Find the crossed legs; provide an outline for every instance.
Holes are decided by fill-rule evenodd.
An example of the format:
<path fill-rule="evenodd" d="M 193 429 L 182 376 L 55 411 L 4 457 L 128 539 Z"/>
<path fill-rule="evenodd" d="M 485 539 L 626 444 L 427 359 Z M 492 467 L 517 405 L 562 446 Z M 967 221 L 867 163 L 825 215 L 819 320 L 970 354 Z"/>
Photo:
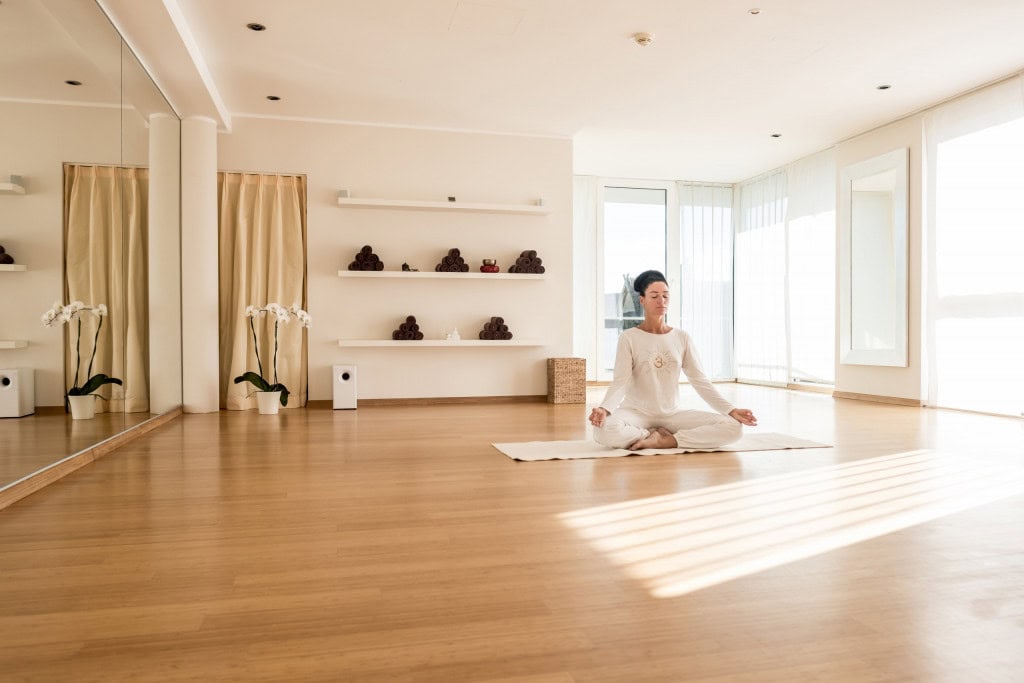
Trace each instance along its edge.
<path fill-rule="evenodd" d="M 603 426 L 593 428 L 595 442 L 611 448 L 626 448 L 630 450 L 640 450 L 646 448 L 673 448 L 712 449 L 737 441 L 742 434 L 742 425 L 731 417 L 704 411 L 688 410 L 665 416 L 652 416 L 626 409 L 620 409 L 605 418 Z"/>

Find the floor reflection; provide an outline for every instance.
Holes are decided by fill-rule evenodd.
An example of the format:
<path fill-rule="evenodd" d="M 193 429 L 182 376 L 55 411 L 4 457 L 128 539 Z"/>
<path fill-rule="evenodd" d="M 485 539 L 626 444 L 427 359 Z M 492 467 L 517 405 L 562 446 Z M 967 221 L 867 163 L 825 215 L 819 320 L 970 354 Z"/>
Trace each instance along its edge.
<path fill-rule="evenodd" d="M 150 413 L 99 413 L 91 420 L 74 420 L 60 408 L 38 408 L 36 414 L 19 418 L 0 418 L 0 488 L 56 462 L 67 456 L 94 445 L 129 428 L 153 417 Z"/>

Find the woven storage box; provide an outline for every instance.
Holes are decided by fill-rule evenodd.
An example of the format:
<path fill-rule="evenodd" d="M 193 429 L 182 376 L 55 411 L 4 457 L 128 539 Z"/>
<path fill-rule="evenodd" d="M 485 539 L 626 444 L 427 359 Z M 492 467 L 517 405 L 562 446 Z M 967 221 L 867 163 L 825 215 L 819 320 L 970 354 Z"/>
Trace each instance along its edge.
<path fill-rule="evenodd" d="M 586 403 L 586 360 L 581 358 L 549 358 L 547 367 L 548 385 L 547 399 L 549 403 Z"/>

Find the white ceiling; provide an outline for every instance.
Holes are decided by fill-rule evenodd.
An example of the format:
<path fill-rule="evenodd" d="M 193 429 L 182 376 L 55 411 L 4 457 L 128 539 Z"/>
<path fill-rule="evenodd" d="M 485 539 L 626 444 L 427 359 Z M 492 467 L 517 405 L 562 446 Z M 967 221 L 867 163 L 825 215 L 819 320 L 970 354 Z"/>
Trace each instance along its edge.
<path fill-rule="evenodd" d="M 632 177 L 735 182 L 769 170 L 957 94 L 1024 69 L 1024 0 L 748 0 L 134 0 L 100 0 L 156 77 L 180 115 L 210 115 L 229 129 L 235 117 L 264 116 L 549 136 L 573 138 L 576 173 Z M 638 30 L 655 34 L 653 45 L 640 48 L 629 39 Z M 269 29 L 258 33 L 245 28 L 248 22 L 263 22 Z M 33 0 L 4 0 L 0 13 L 10 4 Z"/>
<path fill-rule="evenodd" d="M 39 102 L 63 102 L 114 107 L 120 105 L 120 78 L 121 44 L 116 32 L 98 12 L 82 12 L 81 3 L 75 4 L 70 0 L 49 5 L 37 0 L 3 0 L 0 6 L 0 100 Z M 76 23 L 87 30 L 74 34 L 66 27 Z M 65 84 L 66 80 L 76 80 L 84 85 L 76 87 Z"/>

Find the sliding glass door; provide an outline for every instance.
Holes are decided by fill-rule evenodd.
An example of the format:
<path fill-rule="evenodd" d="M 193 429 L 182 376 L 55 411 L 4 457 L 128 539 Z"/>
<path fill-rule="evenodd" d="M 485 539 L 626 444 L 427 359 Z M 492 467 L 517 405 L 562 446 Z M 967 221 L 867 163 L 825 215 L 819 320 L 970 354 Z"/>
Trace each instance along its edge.
<path fill-rule="evenodd" d="M 659 270 L 667 277 L 671 295 L 667 324 L 686 330 L 693 339 L 704 370 L 713 379 L 733 379 L 733 248 L 732 187 L 727 185 L 645 181 L 639 182 L 603 181 L 597 188 L 596 290 L 596 372 L 591 376 L 600 381 L 611 380 L 619 335 L 643 321 L 638 294 L 633 289 L 633 278 L 647 269 Z"/>
<path fill-rule="evenodd" d="M 598 216 L 598 247 L 599 253 L 597 318 L 599 325 L 597 345 L 597 380 L 611 380 L 619 334 L 643 322 L 643 314 L 632 285 L 634 278 L 643 271 L 653 269 L 665 272 L 674 271 L 677 263 L 668 264 L 669 204 L 669 186 L 651 182 L 651 185 L 606 185 L 601 188 Z M 670 314 L 670 325 L 678 324 L 671 319 L 679 318 Z"/>

